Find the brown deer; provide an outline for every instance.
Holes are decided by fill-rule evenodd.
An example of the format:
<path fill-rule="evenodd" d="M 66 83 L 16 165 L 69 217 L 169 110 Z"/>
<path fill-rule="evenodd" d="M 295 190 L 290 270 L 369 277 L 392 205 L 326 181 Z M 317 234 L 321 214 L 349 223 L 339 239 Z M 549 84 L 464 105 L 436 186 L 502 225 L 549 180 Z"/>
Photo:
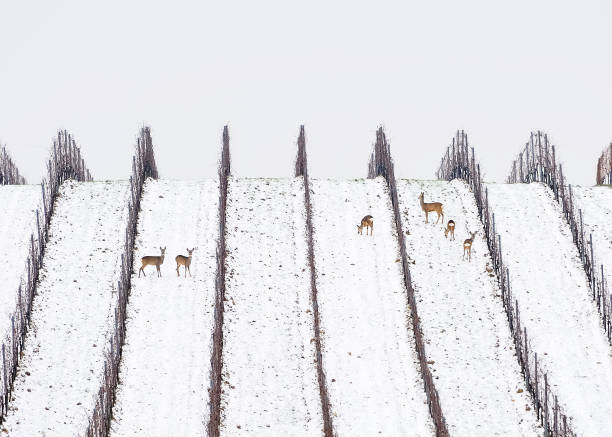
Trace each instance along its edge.
<path fill-rule="evenodd" d="M 424 193 L 422 192 L 419 196 L 420 204 L 422 209 L 426 215 L 426 219 L 425 223 L 428 223 L 428 212 L 436 212 L 438 216 L 436 223 L 436 225 L 439 221 L 441 216 L 444 221 L 443 204 L 438 202 L 428 203 L 424 203 Z"/>
<path fill-rule="evenodd" d="M 455 223 L 453 220 L 449 220 L 447 224 L 447 226 L 444 231 L 445 238 L 447 238 L 448 234 L 450 233 L 450 240 L 455 240 L 454 233 L 455 227 Z"/>
<path fill-rule="evenodd" d="M 463 244 L 464 250 L 463 259 L 465 259 L 466 250 L 468 254 L 468 259 L 471 263 L 471 250 L 472 244 L 476 234 L 476 232 L 472 232 L 474 233 L 468 231 L 468 234 L 469 232 L 471 236 L 470 238 L 465 240 Z"/>
<path fill-rule="evenodd" d="M 367 215 L 361 220 L 361 224 L 357 226 L 358 230 L 358 234 L 362 235 L 362 231 L 365 226 L 366 229 L 366 235 L 368 235 L 368 228 L 370 228 L 370 235 L 374 234 L 373 233 L 373 218 L 371 215 Z"/>
<path fill-rule="evenodd" d="M 176 269 L 178 278 L 179 276 L 180 278 L 179 268 L 182 264 L 184 266 L 185 272 L 185 278 L 188 270 L 191 278 L 190 267 L 190 266 L 192 258 L 192 254 L 193 252 L 196 248 L 195 247 L 191 250 L 187 248 L 188 256 L 180 255 L 176 256 L 175 260 L 177 264 L 177 268 Z"/>
<path fill-rule="evenodd" d="M 139 271 L 139 278 L 141 271 L 146 278 L 146 275 L 144 271 L 144 267 L 149 266 L 147 265 L 155 266 L 159 277 L 161 277 L 161 273 L 160 268 L 161 264 L 163 264 L 165 255 L 166 247 L 160 247 L 161 252 L 161 256 L 146 256 L 141 258 L 142 265 Z"/>

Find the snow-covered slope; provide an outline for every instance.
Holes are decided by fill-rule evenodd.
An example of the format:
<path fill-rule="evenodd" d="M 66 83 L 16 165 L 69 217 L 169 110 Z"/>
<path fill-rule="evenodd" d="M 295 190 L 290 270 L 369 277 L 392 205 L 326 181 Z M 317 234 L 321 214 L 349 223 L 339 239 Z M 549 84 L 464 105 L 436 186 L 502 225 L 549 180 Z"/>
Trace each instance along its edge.
<path fill-rule="evenodd" d="M 509 269 L 513 296 L 518 299 L 522 322 L 529 332 L 531 346 L 537 353 L 542 365 L 549 371 L 550 382 L 568 414 L 573 418 L 574 430 L 582 436 L 608 436 L 612 427 L 612 367 L 611 350 L 603 334 L 598 313 L 590 297 L 590 290 L 567 224 L 549 189 L 540 184 L 526 185 L 488 184 L 490 206 L 495 215 L 497 231 L 501 236 L 503 259 Z"/>
<path fill-rule="evenodd" d="M 21 281 L 27 281 L 26 272 L 26 262 L 29 254 L 30 238 L 32 234 L 36 235 L 36 209 L 41 205 L 41 185 L 0 185 L 0 282 L 1 286 L 0 299 L 0 332 L 10 329 L 10 320 L 9 316 L 16 308 L 17 291 Z"/>
<path fill-rule="evenodd" d="M 409 235 L 404 235 L 408 254 L 415 263 L 410 265 L 412 280 L 418 303 L 418 309 L 428 354 L 442 406 L 452 436 L 526 436 L 541 435 L 534 412 L 531 408 L 531 400 L 525 388 L 509 329 L 495 276 L 489 274 L 486 269 L 491 261 L 474 198 L 467 185 L 461 181 L 414 181 L 398 180 L 398 189 L 401 209 Z M 422 191 L 427 202 L 441 201 L 444 206 L 445 220 L 436 225 L 437 214 L 430 214 L 428 225 L 418 199 Z M 466 229 L 478 232 L 473 244 L 471 262 L 462 260 L 464 239 L 470 238 Z M 455 241 L 445 238 L 443 230 L 451 218 L 456 224 Z"/>
<path fill-rule="evenodd" d="M 113 294 L 118 279 L 120 254 L 123 248 L 127 210 L 128 182 L 110 182 L 80 183 L 68 181 L 62 185 L 51 222 L 49 240 L 44 257 L 40 281 L 34 301 L 31 326 L 26 339 L 24 353 L 15 383 L 15 387 L 4 427 L 10 436 L 74 436 L 85 431 L 87 415 L 93 408 L 103 369 L 103 352 L 108 333 L 111 328 L 111 314 L 115 301 Z"/>
<path fill-rule="evenodd" d="M 315 244 L 324 362 L 335 429 L 339 436 L 432 436 L 434 432 L 419 373 L 401 269 L 398 245 L 393 225 L 389 196 L 382 178 L 372 180 L 312 180 Z M 374 216 L 374 236 L 358 235 L 356 226 L 364 215 Z"/>
<path fill-rule="evenodd" d="M 592 187 L 580 186 L 572 186 L 575 204 L 575 208 L 581 209 L 583 213 L 583 220 L 584 230 L 587 240 L 592 232 L 594 254 L 598 269 L 603 262 L 604 267 L 604 276 L 608 286 L 608 290 L 612 291 L 612 189 L 608 186 L 596 186 Z M 598 270 L 598 281 L 600 279 L 600 270 Z"/>
<path fill-rule="evenodd" d="M 309 276 L 306 260 L 306 250 L 303 184 L 301 179 L 230 179 L 227 212 L 227 268 L 224 328 L 222 413 L 221 434 L 229 436 L 313 436 L 322 434 L 322 419 L 314 359 L 314 346 L 310 341 L 313 334 Z"/>
<path fill-rule="evenodd" d="M 126 324 L 127 330 L 120 371 L 120 381 L 113 413 L 112 436 L 204 436 L 209 413 L 208 400 L 210 353 L 214 298 L 214 278 L 216 267 L 215 246 L 218 230 L 218 186 L 215 180 L 187 182 L 150 179 L 146 182 L 139 217 L 134 259 L 134 271 Z M 161 267 L 162 277 L 158 278 L 155 268 L 151 266 L 145 268 L 146 277 L 137 278 L 143 255 L 160 255 L 159 246 L 166 247 L 165 259 Z M 177 277 L 175 257 L 179 254 L 187 255 L 186 248 L 198 247 L 193 253 L 190 276 L 184 277 L 184 267 L 179 268 L 181 277 Z"/>

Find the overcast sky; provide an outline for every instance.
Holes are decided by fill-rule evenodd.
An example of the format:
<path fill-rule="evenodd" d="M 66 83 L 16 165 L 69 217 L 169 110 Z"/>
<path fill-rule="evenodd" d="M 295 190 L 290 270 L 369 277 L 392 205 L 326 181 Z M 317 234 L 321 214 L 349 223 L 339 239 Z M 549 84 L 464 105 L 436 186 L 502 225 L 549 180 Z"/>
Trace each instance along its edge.
<path fill-rule="evenodd" d="M 312 177 L 363 177 L 377 126 L 385 126 L 400 177 L 433 178 L 443 152 L 457 129 L 466 130 L 488 180 L 501 181 L 507 176 L 512 161 L 533 129 L 545 130 L 557 146 L 559 156 L 571 183 L 593 184 L 598 154 L 612 139 L 612 7 L 609 2 L 518 1 L 410 2 L 251 1 L 247 2 L 154 1 L 60 1 L 18 2 L 0 0 L 0 139 L 30 182 L 39 182 L 55 131 L 65 128 L 75 135 L 95 179 L 127 177 L 136 136 L 142 123 L 151 126 L 161 176 L 191 179 L 215 175 L 223 124 L 229 123 L 234 176 L 291 176 L 299 124 L 305 124 Z"/>

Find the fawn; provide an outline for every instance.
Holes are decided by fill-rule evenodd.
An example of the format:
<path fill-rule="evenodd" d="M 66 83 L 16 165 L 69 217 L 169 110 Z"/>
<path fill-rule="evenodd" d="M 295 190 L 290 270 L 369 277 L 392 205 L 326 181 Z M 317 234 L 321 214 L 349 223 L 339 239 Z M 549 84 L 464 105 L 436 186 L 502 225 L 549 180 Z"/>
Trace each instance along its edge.
<path fill-rule="evenodd" d="M 146 275 L 144 271 L 144 267 L 151 265 L 156 267 L 158 273 L 158 277 L 161 277 L 161 273 L 160 268 L 161 264 L 163 264 L 165 255 L 166 247 L 160 247 L 161 252 L 161 256 L 146 256 L 141 258 L 142 265 L 139 271 L 139 278 L 141 271 L 146 278 Z"/>
<path fill-rule="evenodd" d="M 451 238 L 450 236 L 450 240 L 455 240 L 454 233 L 455 227 L 455 223 L 453 220 L 449 220 L 446 228 L 444 231 L 445 238 L 447 238 L 447 237 L 450 232 Z"/>
<path fill-rule="evenodd" d="M 193 252 L 196 248 L 195 247 L 191 250 L 187 248 L 188 256 L 180 255 L 176 256 L 175 260 L 177 264 L 176 270 L 177 272 L 177 276 L 180 277 L 179 268 L 182 264 L 184 266 L 185 272 L 185 278 L 188 270 L 191 278 L 190 267 L 190 266 L 192 258 L 192 254 Z"/>
<path fill-rule="evenodd" d="M 368 228 L 370 228 L 370 235 L 374 234 L 373 233 L 373 218 L 371 215 L 367 215 L 361 220 L 361 224 L 357 226 L 358 230 L 358 234 L 362 234 L 362 231 L 365 226 L 366 229 L 366 235 L 368 235 Z"/>
<path fill-rule="evenodd" d="M 439 221 L 441 216 L 444 221 L 443 204 L 438 202 L 428 203 L 424 203 L 424 193 L 422 192 L 419 196 L 420 204 L 422 209 L 426 215 L 426 223 L 428 223 L 428 212 L 436 212 L 438 216 L 436 223 L 436 225 Z"/>
<path fill-rule="evenodd" d="M 465 259 L 466 250 L 468 254 L 468 259 L 471 263 L 471 250 L 472 244 L 476 234 L 476 232 L 472 232 L 474 233 L 467 231 L 471 234 L 471 238 L 465 240 L 463 244 L 464 250 L 463 259 Z"/>

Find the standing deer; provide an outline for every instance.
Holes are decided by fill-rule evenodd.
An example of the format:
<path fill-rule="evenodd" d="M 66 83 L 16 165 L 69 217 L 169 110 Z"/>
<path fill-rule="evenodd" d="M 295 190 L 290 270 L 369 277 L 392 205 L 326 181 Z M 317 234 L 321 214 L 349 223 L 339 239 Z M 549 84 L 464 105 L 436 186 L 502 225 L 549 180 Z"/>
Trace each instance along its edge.
<path fill-rule="evenodd" d="M 436 212 L 438 216 L 436 223 L 436 225 L 439 221 L 441 216 L 444 221 L 443 204 L 438 202 L 428 203 L 424 203 L 424 193 L 422 192 L 419 196 L 420 204 L 422 209 L 426 215 L 426 223 L 428 223 L 428 212 Z"/>
<path fill-rule="evenodd" d="M 447 238 L 447 237 L 450 232 L 451 238 L 450 236 L 450 240 L 455 240 L 454 233 L 455 227 L 455 223 L 453 220 L 449 220 L 446 228 L 444 231 L 445 238 Z"/>
<path fill-rule="evenodd" d="M 468 259 L 471 263 L 471 250 L 472 244 L 476 234 L 476 232 L 472 232 L 474 233 L 468 231 L 469 234 L 470 232 L 471 238 L 465 240 L 463 244 L 464 250 L 463 259 L 465 259 L 466 250 L 468 254 Z"/>
<path fill-rule="evenodd" d="M 161 264 L 163 264 L 165 255 L 166 247 L 160 247 L 161 252 L 161 256 L 146 256 L 141 258 L 142 265 L 139 271 L 139 278 L 141 271 L 146 278 L 146 275 L 143 268 L 149 265 L 155 266 L 158 273 L 158 277 L 161 277 L 161 273 L 160 268 Z"/>
<path fill-rule="evenodd" d="M 366 235 L 368 235 L 368 228 L 370 228 L 370 235 L 374 234 L 373 233 L 373 218 L 371 215 L 367 215 L 361 220 L 361 224 L 357 226 L 358 230 L 358 234 L 362 235 L 362 231 L 365 226 L 366 229 Z"/>
<path fill-rule="evenodd" d="M 179 268 L 182 264 L 184 266 L 185 272 L 185 278 L 188 270 L 191 278 L 190 267 L 190 266 L 192 258 L 192 254 L 193 252 L 196 248 L 195 247 L 191 250 L 187 248 L 188 256 L 180 255 L 176 256 L 175 260 L 177 264 L 176 270 L 177 272 L 177 276 L 180 277 Z"/>

